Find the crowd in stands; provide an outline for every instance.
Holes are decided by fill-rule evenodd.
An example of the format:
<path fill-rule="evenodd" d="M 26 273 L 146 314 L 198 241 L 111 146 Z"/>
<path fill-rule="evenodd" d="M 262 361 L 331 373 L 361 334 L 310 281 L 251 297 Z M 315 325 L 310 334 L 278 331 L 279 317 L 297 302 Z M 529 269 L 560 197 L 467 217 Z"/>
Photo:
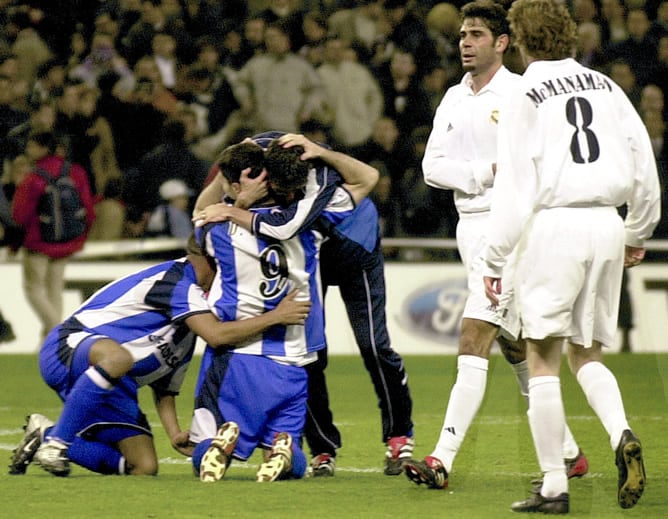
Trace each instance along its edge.
<path fill-rule="evenodd" d="M 221 148 L 265 129 L 300 132 L 374 165 L 382 174 L 373 196 L 382 216 L 382 234 L 386 237 L 453 237 L 457 217 L 450 193 L 428 187 L 423 183 L 420 163 L 436 107 L 449 86 L 460 81 L 462 73 L 458 55 L 459 9 L 464 3 L 421 0 L 269 0 L 265 1 L 177 0 L 0 0 L 0 159 L 3 165 L 2 188 L 10 203 L 17 184 L 31 168 L 24 151 L 30 133 L 49 131 L 67 143 L 71 159 L 85 168 L 96 203 L 97 220 L 88 238 L 101 240 L 183 233 L 183 218 L 171 223 L 169 216 L 190 208 Z M 665 98 L 668 87 L 668 0 L 573 0 L 568 2 L 580 29 L 576 60 L 609 74 L 625 90 L 650 131 L 662 179 L 666 178 L 668 147 Z M 510 70 L 523 71 L 516 53 L 506 56 Z M 668 220 L 657 228 L 657 238 L 668 238 Z"/>

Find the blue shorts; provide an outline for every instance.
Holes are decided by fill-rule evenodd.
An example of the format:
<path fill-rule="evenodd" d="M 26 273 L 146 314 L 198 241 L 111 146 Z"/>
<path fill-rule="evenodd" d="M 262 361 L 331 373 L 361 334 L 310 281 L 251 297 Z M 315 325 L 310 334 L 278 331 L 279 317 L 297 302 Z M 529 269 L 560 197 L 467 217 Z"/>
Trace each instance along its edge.
<path fill-rule="evenodd" d="M 74 334 L 68 336 L 61 327 L 55 327 L 47 337 L 39 353 L 39 365 L 41 374 L 46 383 L 65 401 L 75 383 L 90 366 L 88 358 L 90 350 L 94 343 L 107 336 L 88 334 L 77 332 L 81 337 L 76 347 L 70 347 Z M 110 391 L 103 404 L 98 406 L 81 433 L 84 437 L 101 439 L 100 435 L 107 436 L 112 435 L 115 441 L 139 434 L 151 434 L 150 427 L 138 404 L 138 388 L 134 379 L 124 375 Z M 108 429 L 118 429 L 115 433 Z"/>
<path fill-rule="evenodd" d="M 300 445 L 306 414 L 307 386 L 307 373 L 305 368 L 276 362 L 266 357 L 228 352 L 214 352 L 210 363 L 205 364 L 195 403 L 195 410 L 191 427 L 191 440 L 196 443 L 215 436 L 217 430 L 224 422 L 233 421 L 239 425 L 240 435 L 234 454 L 236 458 L 247 460 L 258 446 L 270 447 L 276 434 L 280 432 L 290 433 L 296 445 Z"/>

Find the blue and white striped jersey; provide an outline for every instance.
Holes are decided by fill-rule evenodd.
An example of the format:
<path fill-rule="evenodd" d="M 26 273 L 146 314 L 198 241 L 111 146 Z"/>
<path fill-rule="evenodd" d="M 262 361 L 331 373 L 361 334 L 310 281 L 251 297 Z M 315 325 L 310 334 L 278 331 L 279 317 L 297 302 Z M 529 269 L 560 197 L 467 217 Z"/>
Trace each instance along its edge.
<path fill-rule="evenodd" d="M 208 296 L 212 311 L 224 322 L 250 318 L 274 309 L 287 294 L 296 288 L 299 292 L 297 299 L 311 300 L 312 306 L 305 325 L 274 326 L 259 336 L 248 340 L 234 348 L 235 353 L 263 355 L 285 363 L 300 365 L 313 359 L 312 353 L 325 347 L 323 300 L 319 272 L 319 251 L 323 236 L 315 230 L 306 230 L 288 240 L 280 241 L 258 237 L 241 227 L 229 222 L 208 225 L 197 230 L 199 240 L 216 260 L 217 273 Z M 251 210 L 258 213 L 270 212 L 273 208 L 256 208 Z"/>
<path fill-rule="evenodd" d="M 135 363 L 128 375 L 135 379 L 139 386 L 150 384 L 154 386 L 156 381 L 160 380 L 159 388 L 172 392 L 178 392 L 194 350 L 194 336 L 183 322 L 188 316 L 210 311 L 204 292 L 198 285 L 193 267 L 185 258 L 165 262 L 122 278 L 105 286 L 94 294 L 70 317 L 60 326 L 59 335 L 61 347 L 75 348 L 84 338 L 97 335 L 111 338 L 132 354 Z"/>

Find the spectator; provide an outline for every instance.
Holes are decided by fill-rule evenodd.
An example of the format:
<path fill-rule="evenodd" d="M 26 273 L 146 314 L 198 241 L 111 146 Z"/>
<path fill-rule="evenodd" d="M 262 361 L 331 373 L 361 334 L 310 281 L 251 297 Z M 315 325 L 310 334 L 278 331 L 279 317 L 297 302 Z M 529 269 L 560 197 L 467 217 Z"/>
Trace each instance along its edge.
<path fill-rule="evenodd" d="M 112 9 L 105 9 L 103 8 L 96 13 L 94 20 L 95 33 L 103 33 L 109 35 L 112 39 L 113 42 L 112 47 L 118 50 L 122 44 L 121 41 L 122 36 L 121 31 L 121 23 L 116 12 Z"/>
<path fill-rule="evenodd" d="M 248 17 L 243 25 L 242 39 L 240 45 L 240 50 L 236 56 L 228 56 L 224 59 L 230 67 L 237 71 L 241 69 L 251 58 L 265 52 L 264 36 L 267 23 L 260 15 Z"/>
<path fill-rule="evenodd" d="M 160 196 L 163 202 L 155 208 L 150 217 L 147 225 L 146 236 L 164 236 L 187 239 L 193 231 L 193 227 L 191 219 L 192 213 L 190 210 L 190 200 L 193 193 L 181 179 L 171 179 L 161 184 L 159 190 Z"/>
<path fill-rule="evenodd" d="M 295 0 L 268 0 L 268 6 L 259 12 L 257 16 L 263 19 L 267 26 L 280 22 L 291 43 L 291 51 L 296 52 L 307 42 L 303 30 L 303 24 L 304 12 L 297 7 L 298 2 Z"/>
<path fill-rule="evenodd" d="M 151 104 L 155 109 L 164 114 L 170 116 L 175 114 L 179 107 L 179 102 L 174 93 L 165 87 L 160 70 L 153 56 L 148 55 L 139 59 L 135 65 L 132 76 L 123 78 L 117 81 L 113 88 L 114 95 L 124 101 L 132 102 L 136 97 L 140 90 L 145 93 Z M 144 81 L 139 91 L 137 88 L 139 81 Z"/>
<path fill-rule="evenodd" d="M 110 124 L 105 117 L 101 116 L 97 108 L 100 93 L 97 88 L 83 87 L 79 102 L 79 113 L 83 120 L 88 135 L 96 138 L 97 143 L 90 153 L 90 160 L 92 177 L 94 182 L 91 186 L 93 193 L 104 193 L 107 182 L 114 178 L 119 178 L 121 174 L 118 164 L 115 151 L 115 143 Z"/>
<path fill-rule="evenodd" d="M 81 80 L 69 80 L 65 85 L 61 93 L 56 98 L 56 119 L 54 127 L 54 131 L 60 140 L 64 141 L 69 154 L 68 158 L 73 162 L 81 165 L 89 177 L 89 187 L 95 194 L 96 184 L 91 164 L 91 155 L 93 151 L 99 144 L 99 137 L 92 130 L 93 121 L 81 113 L 80 104 L 85 85 Z"/>
<path fill-rule="evenodd" d="M 11 201 L 6 198 L 4 189 L 0 189 L 0 248 L 8 247 L 12 253 L 19 249 L 22 243 L 24 236 L 23 229 L 17 225 L 12 216 Z M 0 311 L 0 342 L 9 342 L 14 340 L 14 334 L 10 323 L 4 319 Z"/>
<path fill-rule="evenodd" d="M 429 108 L 430 114 L 434 114 L 440 102 L 449 86 L 449 82 L 451 77 L 447 70 L 441 66 L 435 66 L 434 68 L 426 72 L 422 80 L 421 85 L 429 100 Z"/>
<path fill-rule="evenodd" d="M 90 228 L 95 217 L 92 197 L 86 173 L 80 165 L 71 163 L 70 174 L 86 212 L 86 232 L 70 241 L 62 242 L 46 242 L 40 231 L 40 213 L 38 206 L 41 195 L 45 192 L 46 182 L 40 175 L 33 171 L 18 185 L 13 205 L 13 218 L 25 231 L 23 266 L 23 282 L 26 298 L 42 324 L 41 337 L 45 338 L 49 331 L 61 321 L 63 305 L 64 271 L 68 258 L 83 247 L 87 232 Z M 66 150 L 60 150 L 60 155 L 56 154 L 57 145 L 53 133 L 38 133 L 30 136 L 26 150 L 27 157 L 35 163 L 35 167 L 44 170 L 53 176 L 59 175 L 65 162 Z"/>
<path fill-rule="evenodd" d="M 409 144 L 399 138 L 400 133 L 396 123 L 391 117 L 383 116 L 376 122 L 371 136 L 368 141 L 361 146 L 354 149 L 351 153 L 354 157 L 375 167 L 380 173 L 380 178 L 378 184 L 369 196 L 377 206 L 379 215 L 382 237 L 395 237 L 397 230 L 397 216 L 398 212 L 396 207 L 398 184 L 404 173 L 406 157 L 411 156 L 411 149 Z"/>
<path fill-rule="evenodd" d="M 29 116 L 26 112 L 17 108 L 13 103 L 13 96 L 11 79 L 4 75 L 0 75 L 0 164 L 10 153 L 9 144 L 6 137 L 10 130 L 26 122 Z"/>
<path fill-rule="evenodd" d="M 235 75 L 234 69 L 224 66 L 221 62 L 221 51 L 215 39 L 205 36 L 198 40 L 196 44 L 197 52 L 196 60 L 193 65 L 208 70 L 213 76 L 213 83 L 212 87 L 215 92 L 225 82 L 229 83 Z"/>
<path fill-rule="evenodd" d="M 344 148 L 349 148 L 360 145 L 369 139 L 373 130 L 373 126 L 382 114 L 384 100 L 378 84 L 367 67 L 359 63 L 344 59 L 345 50 L 348 45 L 343 39 L 336 37 L 330 37 L 325 44 L 324 63 L 317 69 L 326 93 L 326 103 L 331 116 L 332 136 L 336 144 Z"/>
<path fill-rule="evenodd" d="M 577 28 L 578 34 L 576 56 L 576 60 L 584 66 L 601 71 L 607 61 L 607 56 L 603 53 L 602 45 L 601 28 L 596 22 L 583 22 Z"/>
<path fill-rule="evenodd" d="M 630 64 L 626 61 L 622 59 L 617 59 L 609 64 L 609 75 L 612 80 L 619 85 L 629 98 L 634 106 L 638 109 L 640 100 L 640 89 L 637 82 L 637 79 Z"/>
<path fill-rule="evenodd" d="M 174 98 L 161 89 L 161 84 L 144 77 L 138 77 L 136 81 L 132 92 L 123 99 L 112 98 L 108 100 L 101 114 L 107 119 L 111 126 L 115 139 L 117 160 L 121 171 L 127 174 L 128 170 L 136 166 L 141 158 L 159 143 L 160 131 L 168 115 L 163 110 L 169 109 L 160 105 L 163 96 L 166 100 L 170 101 Z M 174 100 L 173 110 L 177 110 L 177 105 Z"/>
<path fill-rule="evenodd" d="M 399 179 L 398 186 L 399 221 L 397 231 L 397 236 L 422 237 L 455 237 L 456 224 L 458 217 L 457 211 L 454 205 L 453 192 L 449 190 L 437 189 L 425 184 L 421 164 L 429 135 L 431 130 L 431 126 L 420 126 L 412 132 L 410 138 L 413 153 L 403 176 Z M 424 259 L 419 250 L 413 250 L 410 257 L 402 256 L 406 259 Z"/>
<path fill-rule="evenodd" d="M 328 30 L 326 17 L 318 11 L 312 11 L 306 13 L 303 18 L 303 31 L 305 38 L 305 44 L 296 52 L 316 68 L 324 62 L 325 42 Z"/>
<path fill-rule="evenodd" d="M 311 118 L 320 116 L 324 102 L 324 90 L 317 72 L 309 63 L 291 51 L 288 28 L 281 22 L 276 22 L 267 27 L 265 34 L 266 53 L 254 56 L 239 72 L 236 82 L 235 94 L 241 106 L 242 113 L 257 131 L 263 131 L 267 128 L 289 132 L 296 132 L 301 122 Z"/>
<path fill-rule="evenodd" d="M 69 74 L 70 78 L 81 80 L 91 87 L 97 87 L 99 77 L 105 74 L 112 72 L 116 73 L 120 78 L 130 76 L 132 72 L 125 61 L 120 55 L 116 49 L 114 39 L 112 35 L 100 32 L 96 32 L 92 37 L 90 51 L 88 55 L 84 57 L 82 62 L 76 66 L 72 68 Z"/>
<path fill-rule="evenodd" d="M 596 22 L 598 18 L 598 10 L 594 0 L 573 0 L 573 17 L 578 26 L 584 23 L 589 23 Z"/>
<path fill-rule="evenodd" d="M 603 48 L 606 49 L 611 46 L 626 39 L 628 35 L 626 24 L 626 14 L 625 7 L 622 0 L 601 0 L 601 19 Z"/>
<path fill-rule="evenodd" d="M 94 208 L 96 217 L 93 223 L 87 239 L 89 241 L 101 241 L 120 240 L 123 236 L 125 225 L 125 217 L 126 211 L 125 206 L 122 201 L 123 183 L 123 178 L 112 178 L 106 183 L 102 196 L 96 197 Z"/>
<path fill-rule="evenodd" d="M 367 53 L 371 53 L 375 43 L 381 35 L 378 28 L 378 20 L 383 16 L 381 4 L 378 0 L 362 0 L 355 3 L 353 7 L 348 9 L 341 9 L 334 12 L 329 16 L 328 21 L 329 31 L 331 35 L 337 36 L 351 44 L 355 41 L 363 46 Z"/>
<path fill-rule="evenodd" d="M 11 88 L 8 92 L 7 102 L 16 108 L 24 111 L 29 109 L 26 102 L 29 91 L 29 87 L 27 83 L 19 79 L 18 74 L 18 69 L 19 65 L 17 56 L 11 53 L 0 50 L 0 75 L 9 79 Z"/>
<path fill-rule="evenodd" d="M 655 70 L 657 57 L 657 50 L 656 41 L 651 38 L 648 34 L 650 23 L 646 12 L 640 8 L 629 9 L 627 17 L 627 27 L 628 37 L 624 40 L 610 47 L 608 51 L 609 56 L 613 59 L 623 59 L 629 63 L 636 77 L 637 82 L 639 86 L 644 86 L 649 82 Z"/>
<path fill-rule="evenodd" d="M 401 138 L 406 139 L 416 127 L 431 124 L 432 114 L 430 100 L 422 85 L 422 75 L 418 75 L 418 67 L 416 63 L 416 56 L 411 52 L 402 48 L 395 48 L 388 64 L 383 66 L 378 72 L 378 78 L 384 100 L 384 115 L 394 119 L 401 134 Z"/>
<path fill-rule="evenodd" d="M 40 132 L 49 132 L 53 131 L 56 119 L 56 110 L 53 101 L 47 101 L 41 103 L 30 112 L 29 119 L 10 129 L 7 133 L 6 137 L 5 158 L 12 159 L 24 153 L 28 138 L 31 133 Z"/>
<path fill-rule="evenodd" d="M 186 71 L 186 78 L 188 90 L 179 94 L 180 101 L 188 106 L 197 113 L 198 133 L 203 136 L 215 133 L 224 127 L 229 117 L 240 106 L 235 97 L 230 83 L 226 80 L 221 82 L 216 90 L 215 87 L 215 76 L 208 68 L 195 64 Z"/>
<path fill-rule="evenodd" d="M 11 46 L 11 52 L 17 57 L 18 65 L 18 73 L 16 79 L 24 84 L 26 89 L 31 88 L 36 78 L 36 74 L 39 66 L 54 56 L 46 43 L 32 25 L 29 15 L 25 10 L 17 10 L 10 16 L 8 29 L 14 40 Z"/>
<path fill-rule="evenodd" d="M 450 3 L 443 2 L 435 5 L 430 9 L 426 16 L 426 26 L 431 39 L 434 41 L 440 64 L 447 72 L 449 78 L 455 79 L 461 75 L 461 63 L 459 57 L 459 50 L 458 45 L 460 26 L 461 21 L 458 9 Z"/>
<path fill-rule="evenodd" d="M 658 44 L 658 41 L 663 37 L 668 35 L 668 1 L 664 0 L 659 4 L 655 18 L 651 23 L 648 33 L 649 37 Z M 649 19 L 652 19 L 651 15 Z"/>
<path fill-rule="evenodd" d="M 32 168 L 32 164 L 26 155 L 20 154 L 13 159 L 2 180 L 2 191 L 10 206 L 13 202 L 17 187 L 27 176 Z"/>
<path fill-rule="evenodd" d="M 40 66 L 37 72 L 36 80 L 29 94 L 29 104 L 33 109 L 43 101 L 54 100 L 57 92 L 61 90 L 64 86 L 66 77 L 66 71 L 64 63 L 57 59 L 51 59 Z"/>
<path fill-rule="evenodd" d="M 153 35 L 152 44 L 152 55 L 159 69 L 163 85 L 168 89 L 173 90 L 176 83 L 176 74 L 178 63 L 176 55 L 176 40 L 174 36 L 165 32 L 159 32 Z"/>
<path fill-rule="evenodd" d="M 198 192 L 204 183 L 210 164 L 195 157 L 189 149 L 184 139 L 185 131 L 183 124 L 179 121 L 171 120 L 166 122 L 159 135 L 159 144 L 143 156 L 135 169 L 127 173 L 126 180 L 124 199 L 128 206 L 128 219 L 134 222 L 143 221 L 162 201 L 160 194 L 160 187 L 165 181 L 176 178 L 184 182 L 192 193 Z M 189 200 L 189 209 L 193 208 L 194 200 Z"/>
<path fill-rule="evenodd" d="M 89 47 L 83 27 L 78 26 L 76 30 L 70 35 L 69 46 L 69 52 L 67 60 L 67 68 L 71 70 L 80 65 L 84 60 L 88 53 Z"/>
<path fill-rule="evenodd" d="M 412 12 L 408 6 L 408 0 L 383 0 L 387 24 L 387 33 L 377 52 L 375 64 L 377 68 L 391 59 L 397 46 L 410 53 L 415 57 L 419 57 L 416 73 L 419 78 L 423 77 L 424 72 L 439 62 L 435 44 L 430 36 L 427 28 L 423 21 Z"/>
<path fill-rule="evenodd" d="M 665 100 L 663 92 L 656 84 L 649 84 L 642 89 L 640 94 L 639 111 L 641 116 L 649 112 L 656 112 L 661 118 L 665 118 Z"/>
<path fill-rule="evenodd" d="M 162 32 L 170 34 L 176 39 L 176 54 L 180 61 L 187 62 L 192 61 L 193 43 L 192 38 L 183 28 L 180 20 L 168 18 L 163 11 L 160 0 L 141 0 L 141 17 L 129 30 L 123 41 L 124 48 L 122 52 L 132 67 L 141 57 L 152 54 L 152 41 L 156 33 Z"/>

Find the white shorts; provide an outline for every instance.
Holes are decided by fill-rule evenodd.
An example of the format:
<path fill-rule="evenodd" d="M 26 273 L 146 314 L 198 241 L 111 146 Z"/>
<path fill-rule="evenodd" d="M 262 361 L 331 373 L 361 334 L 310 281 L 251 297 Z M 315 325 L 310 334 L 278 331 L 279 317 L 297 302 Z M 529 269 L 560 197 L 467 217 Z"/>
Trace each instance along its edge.
<path fill-rule="evenodd" d="M 456 233 L 459 252 L 467 272 L 469 294 L 464 308 L 463 317 L 485 321 L 500 327 L 500 334 L 510 340 L 517 340 L 520 333 L 520 321 L 513 290 L 513 278 L 515 271 L 515 254 L 510 256 L 504 269 L 502 280 L 503 292 L 499 298 L 499 303 L 495 308 L 486 297 L 483 279 L 483 266 L 482 253 L 485 246 L 485 235 L 490 212 L 479 213 L 464 213 L 460 215 Z"/>
<path fill-rule="evenodd" d="M 534 217 L 532 226 L 528 230 L 524 247 L 519 253 L 517 294 L 524 337 L 535 339 L 566 336 L 571 342 L 590 348 L 594 339 L 606 346 L 612 345 L 616 334 L 623 267 L 625 235 L 623 222 L 615 208 L 608 207 L 592 208 L 557 208 L 540 211 Z"/>

